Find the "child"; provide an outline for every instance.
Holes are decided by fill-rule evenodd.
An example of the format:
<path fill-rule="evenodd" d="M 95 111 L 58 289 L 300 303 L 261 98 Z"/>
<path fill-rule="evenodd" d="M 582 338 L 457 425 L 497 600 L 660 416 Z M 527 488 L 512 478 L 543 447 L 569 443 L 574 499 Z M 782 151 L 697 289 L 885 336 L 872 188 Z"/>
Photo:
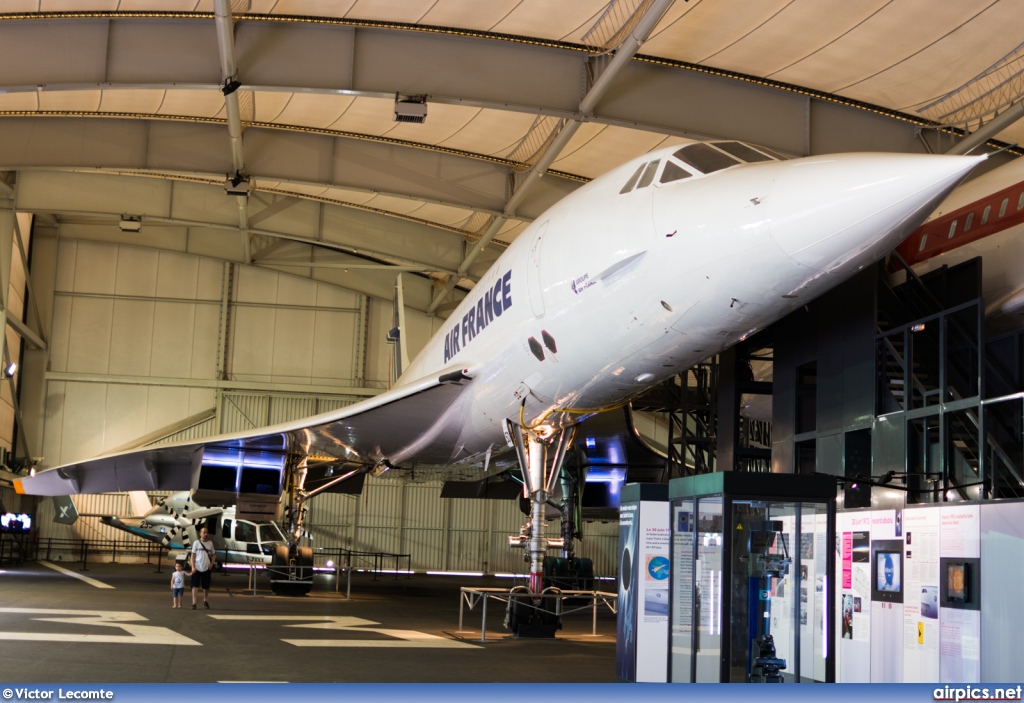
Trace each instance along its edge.
<path fill-rule="evenodd" d="M 175 565 L 175 571 L 171 574 L 172 602 L 172 608 L 181 608 L 181 601 L 184 589 L 184 577 L 189 573 L 184 571 L 182 562 L 176 560 Z"/>

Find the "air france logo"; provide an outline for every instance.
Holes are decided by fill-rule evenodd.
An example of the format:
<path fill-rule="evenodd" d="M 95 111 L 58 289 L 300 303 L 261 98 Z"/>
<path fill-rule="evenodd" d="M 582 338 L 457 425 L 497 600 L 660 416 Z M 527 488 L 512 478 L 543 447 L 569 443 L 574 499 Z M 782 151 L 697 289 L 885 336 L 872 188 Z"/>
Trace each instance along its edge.
<path fill-rule="evenodd" d="M 497 317 L 510 308 L 512 303 L 511 290 L 511 269 L 503 274 L 467 312 L 456 326 L 446 334 L 444 345 L 444 362 L 446 363 L 464 348 Z"/>

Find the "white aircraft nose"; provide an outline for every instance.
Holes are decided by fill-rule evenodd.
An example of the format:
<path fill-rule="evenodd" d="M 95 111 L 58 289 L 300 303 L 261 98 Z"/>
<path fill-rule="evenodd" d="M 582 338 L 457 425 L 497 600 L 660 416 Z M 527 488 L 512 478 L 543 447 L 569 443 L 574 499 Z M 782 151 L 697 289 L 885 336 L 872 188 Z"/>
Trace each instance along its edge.
<path fill-rule="evenodd" d="M 984 157 L 892 154 L 840 154 L 802 159 L 786 162 L 774 185 L 769 205 L 773 238 L 786 254 L 799 263 L 820 271 L 832 270 L 853 260 L 868 262 L 879 258 L 899 244 Z"/>

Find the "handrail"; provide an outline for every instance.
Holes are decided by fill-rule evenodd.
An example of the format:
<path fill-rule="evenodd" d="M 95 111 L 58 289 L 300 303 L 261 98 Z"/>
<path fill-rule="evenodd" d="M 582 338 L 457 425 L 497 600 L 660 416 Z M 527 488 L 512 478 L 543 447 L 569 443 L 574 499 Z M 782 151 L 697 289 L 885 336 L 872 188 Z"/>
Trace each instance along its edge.
<path fill-rule="evenodd" d="M 1014 467 L 1013 461 L 997 441 L 987 432 L 984 438 L 985 446 L 991 448 L 994 452 L 1003 462 L 1008 470 L 1018 482 L 1018 484 L 1024 486 L 1024 478 Z M 979 406 L 979 410 L 983 410 L 987 404 L 994 404 L 995 402 L 1012 400 L 1016 397 L 1024 398 L 1024 393 L 1018 393 L 1012 395 L 994 399 L 980 401 Z M 964 410 L 968 418 L 975 427 L 980 429 L 980 422 L 978 417 L 972 412 L 973 408 L 968 408 Z M 951 392 L 956 396 L 960 396 L 952 387 Z M 982 450 L 983 452 L 983 447 L 979 447 L 979 457 Z"/>
<path fill-rule="evenodd" d="M 559 617 L 590 609 L 592 613 L 592 636 L 596 636 L 597 608 L 599 603 L 608 607 L 613 614 L 617 614 L 617 602 L 618 594 L 593 590 L 561 590 L 557 593 L 549 592 L 542 593 L 514 592 L 504 588 L 460 587 L 459 632 L 466 632 L 463 628 L 463 605 L 468 606 L 469 610 L 473 610 L 477 603 L 482 603 L 481 636 L 479 642 L 487 642 L 486 631 L 487 599 L 493 598 L 507 605 L 512 599 L 529 601 L 521 605 L 528 608 L 538 608 L 533 602 L 539 599 L 556 599 L 555 608 L 555 615 Z M 565 609 L 563 601 L 567 599 L 580 599 L 589 597 L 590 603 L 582 606 Z"/>

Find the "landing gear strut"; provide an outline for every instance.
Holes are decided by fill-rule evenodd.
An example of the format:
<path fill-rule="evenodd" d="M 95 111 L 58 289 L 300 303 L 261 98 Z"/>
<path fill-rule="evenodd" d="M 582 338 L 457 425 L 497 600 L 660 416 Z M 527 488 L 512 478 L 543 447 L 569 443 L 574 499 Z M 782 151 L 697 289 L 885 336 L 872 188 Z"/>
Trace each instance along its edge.
<path fill-rule="evenodd" d="M 285 532 L 289 544 L 276 547 L 270 567 L 272 590 L 275 595 L 305 595 L 311 591 L 314 571 L 313 552 L 311 548 L 299 546 L 299 542 L 304 533 L 303 522 L 306 510 L 304 502 L 332 486 L 358 475 L 369 473 L 376 476 L 392 468 L 387 459 L 382 459 L 373 464 L 360 465 L 340 475 L 312 490 L 305 490 L 305 482 L 309 467 L 308 456 L 290 458 L 287 489 L 286 528 Z"/>
<path fill-rule="evenodd" d="M 529 587 L 516 587 L 510 595 L 505 625 L 518 637 L 552 637 L 560 626 L 558 599 L 551 596 L 561 593 L 557 588 L 545 587 L 545 561 L 548 548 L 565 549 L 565 537 L 546 539 L 544 535 L 546 507 L 559 477 L 566 454 L 575 434 L 575 427 L 557 430 L 545 440 L 509 422 L 509 433 L 513 438 L 523 475 L 523 495 L 530 500 L 530 521 L 521 528 L 519 536 L 509 536 L 509 545 L 526 549 L 525 559 L 530 562 Z M 549 448 L 553 450 L 549 462 Z"/>
<path fill-rule="evenodd" d="M 307 458 L 302 456 L 287 474 L 292 478 L 286 487 L 288 496 L 286 517 L 288 544 L 276 546 L 269 569 L 272 591 L 275 595 L 302 596 L 308 594 L 312 588 L 313 580 L 313 553 L 311 548 L 299 546 L 298 542 L 303 533 L 304 501 L 307 497 L 303 487 L 307 471 Z"/>
<path fill-rule="evenodd" d="M 311 548 L 294 545 L 278 545 L 275 550 L 270 568 L 272 592 L 276 595 L 299 596 L 308 594 L 312 588 L 313 580 L 313 553 Z"/>

